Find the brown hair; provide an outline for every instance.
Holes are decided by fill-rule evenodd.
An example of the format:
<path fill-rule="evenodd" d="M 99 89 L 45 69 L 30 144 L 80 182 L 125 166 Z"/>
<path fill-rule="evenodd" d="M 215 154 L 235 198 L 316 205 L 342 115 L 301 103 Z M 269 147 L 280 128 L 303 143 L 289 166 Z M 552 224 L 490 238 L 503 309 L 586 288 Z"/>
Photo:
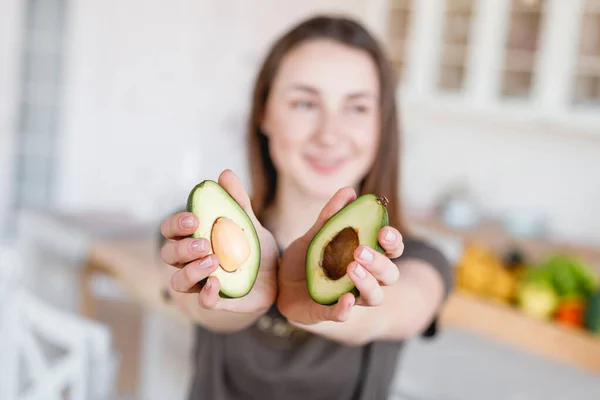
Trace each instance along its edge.
<path fill-rule="evenodd" d="M 369 193 L 387 197 L 388 203 L 389 224 L 401 230 L 399 191 L 399 136 L 396 103 L 396 84 L 393 71 L 384 52 L 378 43 L 365 28 L 355 21 L 344 17 L 315 16 L 298 24 L 278 39 L 270 49 L 261 67 L 254 87 L 251 112 L 248 129 L 250 171 L 252 188 L 251 198 L 253 210 L 259 219 L 264 211 L 274 200 L 277 181 L 277 173 L 269 153 L 268 138 L 261 132 L 261 126 L 271 85 L 280 64 L 287 52 L 304 41 L 314 39 L 329 39 L 365 51 L 371 56 L 377 67 L 380 85 L 381 138 L 376 160 L 370 171 L 360 184 L 360 194 Z"/>

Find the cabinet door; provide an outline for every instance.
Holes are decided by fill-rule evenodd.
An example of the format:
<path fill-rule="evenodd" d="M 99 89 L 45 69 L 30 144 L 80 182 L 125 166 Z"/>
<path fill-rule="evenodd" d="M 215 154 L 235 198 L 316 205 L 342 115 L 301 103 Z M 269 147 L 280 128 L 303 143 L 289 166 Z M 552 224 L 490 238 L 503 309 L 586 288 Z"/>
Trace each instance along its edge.
<path fill-rule="evenodd" d="M 472 23 L 475 12 L 475 0 L 446 0 L 446 8 L 444 18 L 444 26 L 442 32 L 442 41 L 441 56 L 437 84 L 439 90 L 455 92 L 462 91 L 465 81 L 465 77 L 467 69 L 468 55 L 470 48 L 470 35 Z"/>
<path fill-rule="evenodd" d="M 406 63 L 407 49 L 407 43 L 409 39 L 409 34 L 413 11 L 413 0 L 390 0 L 389 13 L 388 30 L 387 34 L 388 40 L 388 50 L 394 70 L 398 78 L 402 78 Z"/>
<path fill-rule="evenodd" d="M 518 98 L 527 99 L 531 97 L 535 74 L 536 59 L 540 46 L 540 33 L 546 9 L 546 2 L 534 0 L 511 0 L 511 6 L 508 29 L 505 41 L 505 55 L 502 73 L 501 96 L 505 98 Z"/>
<path fill-rule="evenodd" d="M 586 0 L 583 13 L 581 17 L 579 44 L 575 72 L 574 81 L 573 96 L 572 101 L 575 106 L 588 106 L 600 108 L 600 0 Z"/>

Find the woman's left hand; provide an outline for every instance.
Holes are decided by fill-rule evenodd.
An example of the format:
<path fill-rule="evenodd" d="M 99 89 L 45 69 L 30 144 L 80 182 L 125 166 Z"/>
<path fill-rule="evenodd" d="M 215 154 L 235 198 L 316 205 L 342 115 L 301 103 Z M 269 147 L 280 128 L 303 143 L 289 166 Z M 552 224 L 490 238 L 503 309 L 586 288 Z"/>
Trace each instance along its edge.
<path fill-rule="evenodd" d="M 314 225 L 307 233 L 295 241 L 286 249 L 280 262 L 278 307 L 282 314 L 290 321 L 308 325 L 324 321 L 333 321 L 342 322 L 346 321 L 355 305 L 366 306 L 378 306 L 384 301 L 383 287 L 394 285 L 399 277 L 399 271 L 397 265 L 389 258 L 396 258 L 402 254 L 404 247 L 401 234 L 395 228 L 388 226 L 382 228 L 378 234 L 378 240 L 385 253 L 385 255 L 367 246 L 359 246 L 354 253 L 354 260 L 347 266 L 347 274 L 361 294 L 356 298 L 351 292 L 343 294 L 335 304 L 328 306 L 320 304 L 311 299 L 307 291 L 305 265 L 306 252 L 312 238 L 325 223 L 330 218 L 338 211 L 356 198 L 356 194 L 352 188 L 347 187 L 340 190 L 332 197 L 323 209 Z"/>

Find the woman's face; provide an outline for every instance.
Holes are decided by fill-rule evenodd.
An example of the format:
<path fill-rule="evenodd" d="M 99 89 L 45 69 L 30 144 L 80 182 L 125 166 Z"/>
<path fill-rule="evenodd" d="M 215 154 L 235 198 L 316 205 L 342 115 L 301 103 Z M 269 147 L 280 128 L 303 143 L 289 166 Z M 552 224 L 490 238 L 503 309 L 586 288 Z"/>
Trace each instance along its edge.
<path fill-rule="evenodd" d="M 367 53 L 332 41 L 316 40 L 304 43 L 288 53 L 282 61 L 272 86 L 266 108 L 262 129 L 269 139 L 270 153 L 281 183 L 285 185 L 293 185 L 307 195 L 318 199 L 328 199 L 342 186 L 356 186 L 367 173 L 375 159 L 380 137 L 379 83 L 376 65 Z"/>

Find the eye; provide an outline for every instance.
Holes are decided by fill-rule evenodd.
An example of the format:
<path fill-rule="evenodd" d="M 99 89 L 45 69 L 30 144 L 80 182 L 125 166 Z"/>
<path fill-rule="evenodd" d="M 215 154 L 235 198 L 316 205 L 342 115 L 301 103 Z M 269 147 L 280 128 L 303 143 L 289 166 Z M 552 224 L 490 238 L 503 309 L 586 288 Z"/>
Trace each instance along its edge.
<path fill-rule="evenodd" d="M 350 106 L 350 110 L 352 113 L 356 113 L 363 114 L 368 112 L 369 110 L 369 108 L 367 106 L 359 104 L 355 105 Z"/>
<path fill-rule="evenodd" d="M 296 109 L 304 109 L 308 110 L 312 109 L 316 107 L 316 103 L 314 101 L 308 100 L 297 100 L 292 102 L 292 107 Z"/>

